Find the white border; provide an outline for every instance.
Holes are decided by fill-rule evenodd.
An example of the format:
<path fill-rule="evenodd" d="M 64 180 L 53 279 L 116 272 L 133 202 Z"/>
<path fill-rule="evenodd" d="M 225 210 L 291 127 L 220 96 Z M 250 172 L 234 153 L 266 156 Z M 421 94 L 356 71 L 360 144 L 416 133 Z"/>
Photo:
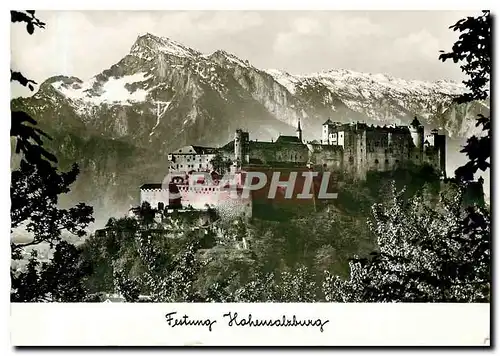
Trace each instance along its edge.
<path fill-rule="evenodd" d="M 229 303 L 208 304 L 198 303 L 167 304 L 159 303 L 88 303 L 82 304 L 60 303 L 47 304 L 33 303 L 13 303 L 11 307 L 12 317 L 12 345 L 51 346 L 55 345 L 70 346 L 106 346 L 110 345 L 129 346 L 191 346 L 195 345 L 216 346 L 490 346 L 490 304 L 405 304 L 401 303 L 347 304 L 323 303 L 302 304 L 290 303 L 275 304 Z M 316 326 L 302 327 L 256 327 L 229 325 L 230 318 L 223 315 L 229 312 L 238 313 L 238 323 L 252 313 L 252 318 L 265 319 L 282 319 L 284 314 L 290 321 L 295 315 L 298 320 L 321 320 Z M 177 312 L 176 316 L 188 315 L 189 320 L 214 320 L 211 332 L 208 326 L 169 326 L 164 315 L 171 312 Z"/>

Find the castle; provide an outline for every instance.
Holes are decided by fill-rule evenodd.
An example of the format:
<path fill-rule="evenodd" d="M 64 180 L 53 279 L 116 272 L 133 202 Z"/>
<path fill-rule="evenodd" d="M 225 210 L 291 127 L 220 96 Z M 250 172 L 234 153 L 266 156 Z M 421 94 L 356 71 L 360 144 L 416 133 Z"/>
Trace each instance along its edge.
<path fill-rule="evenodd" d="M 238 174 L 260 167 L 264 169 L 308 169 L 325 172 L 337 172 L 347 179 L 365 180 L 369 171 L 379 172 L 390 171 L 411 163 L 417 165 L 428 164 L 441 174 L 445 176 L 446 150 L 446 138 L 435 130 L 425 136 L 423 126 L 416 117 L 409 126 L 369 126 L 363 123 L 348 123 L 332 122 L 329 118 L 322 126 L 322 133 L 320 141 L 304 142 L 302 128 L 299 120 L 295 136 L 280 135 L 275 141 L 265 142 L 250 139 L 249 133 L 242 130 L 236 130 L 234 139 L 221 147 L 186 146 L 168 154 L 169 171 L 183 172 L 186 177 L 196 175 L 197 172 L 206 172 L 221 171 L 221 164 L 225 170 Z M 191 186 L 181 178 L 174 189 L 180 192 L 182 206 L 190 205 L 197 210 L 203 207 L 225 205 L 226 198 L 222 199 L 216 194 L 220 189 L 219 185 L 203 186 Z M 168 194 L 169 189 L 159 184 L 154 185 L 149 184 L 141 186 L 141 203 L 147 200 L 153 207 L 160 203 L 169 205 Z M 246 211 L 251 208 L 251 198 L 235 205 Z M 230 210 L 234 211 L 235 206 L 231 206 Z M 239 184 L 242 180 L 240 175 Z"/>

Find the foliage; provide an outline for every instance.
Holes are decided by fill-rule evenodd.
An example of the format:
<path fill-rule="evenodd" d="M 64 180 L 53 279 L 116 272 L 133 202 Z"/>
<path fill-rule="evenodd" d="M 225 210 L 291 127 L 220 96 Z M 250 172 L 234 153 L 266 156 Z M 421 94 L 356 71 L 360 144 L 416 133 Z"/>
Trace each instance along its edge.
<path fill-rule="evenodd" d="M 52 259 L 48 262 L 40 263 L 37 258 L 37 254 L 35 250 L 33 252 L 26 269 L 13 278 L 11 300 L 14 302 L 79 302 L 86 301 L 87 292 L 83 284 L 83 279 L 89 272 L 90 266 L 82 266 L 82 261 L 80 257 L 81 251 L 73 245 L 64 241 L 57 243 Z"/>
<path fill-rule="evenodd" d="M 124 297 L 127 302 L 139 302 L 140 289 L 137 281 L 130 278 L 124 274 L 122 270 L 117 268 L 113 270 L 114 272 L 114 280 L 117 286 L 117 291 Z"/>
<path fill-rule="evenodd" d="M 151 235 L 146 232 L 137 235 L 137 244 L 140 257 L 145 267 L 145 272 L 141 278 L 153 301 L 158 302 L 183 302 L 196 301 L 200 298 L 197 292 L 194 288 L 194 283 L 200 270 L 204 263 L 197 256 L 197 237 L 207 231 L 195 230 L 184 232 L 188 234 L 186 242 L 178 254 L 171 256 L 166 255 L 165 251 L 155 246 L 151 240 Z"/>
<path fill-rule="evenodd" d="M 489 96 L 489 86 L 491 70 L 491 18 L 490 11 L 483 11 L 482 16 L 474 17 L 468 17 L 449 27 L 454 30 L 462 33 L 450 52 L 440 54 L 439 59 L 443 61 L 452 60 L 456 63 L 461 62 L 460 69 L 470 78 L 463 82 L 470 91 L 454 99 L 459 103 L 465 103 L 477 100 L 486 100 Z M 458 179 L 469 181 L 474 179 L 474 174 L 479 170 L 484 171 L 490 167 L 491 145 L 491 123 L 490 118 L 483 115 L 478 115 L 476 126 L 481 126 L 484 135 L 480 137 L 473 136 L 469 138 L 462 152 L 468 156 L 468 162 L 456 170 L 455 174 Z"/>
<path fill-rule="evenodd" d="M 464 190 L 462 186 L 456 186 L 455 194 L 450 197 L 442 196 L 438 207 L 433 207 L 423 201 L 421 196 L 416 196 L 408 201 L 401 199 L 403 192 L 394 190 L 390 205 L 375 204 L 373 208 L 374 222 L 370 224 L 373 233 L 377 236 L 378 250 L 366 258 L 354 258 L 350 264 L 350 277 L 347 281 L 335 276 L 327 276 L 324 285 L 324 290 L 327 301 L 348 302 L 482 302 L 489 301 L 490 265 L 490 214 L 484 208 L 470 207 L 465 212 L 462 206 Z"/>
<path fill-rule="evenodd" d="M 59 209 L 58 204 L 58 195 L 69 192 L 69 186 L 75 181 L 79 171 L 75 164 L 69 172 L 59 172 L 56 165 L 57 158 L 43 147 L 43 138 L 51 139 L 46 133 L 36 127 L 37 122 L 26 113 L 18 111 L 11 111 L 11 137 L 16 141 L 16 153 L 22 155 L 19 168 L 11 172 L 11 229 L 24 228 L 33 237 L 32 241 L 25 243 L 11 242 L 11 255 L 14 260 L 22 259 L 22 252 L 25 247 L 47 243 L 51 249 L 55 246 L 55 252 L 50 264 L 40 264 L 35 253 L 31 256 L 26 272 L 17 273 L 11 272 L 12 286 L 11 290 L 12 300 L 19 301 L 83 301 L 84 292 L 80 282 L 84 275 L 88 273 L 88 269 L 82 267 L 79 262 L 80 251 L 75 247 L 62 240 L 62 232 L 66 231 L 79 237 L 85 236 L 85 228 L 94 220 L 92 216 L 93 208 L 82 203 L 68 209 Z M 45 24 L 35 17 L 35 11 L 29 10 L 25 12 L 11 11 L 11 22 L 26 22 L 28 34 L 33 34 L 35 27 L 44 28 Z M 11 81 L 16 81 L 33 91 L 35 82 L 24 77 L 21 73 L 11 71 Z"/>
<path fill-rule="evenodd" d="M 22 244 L 11 242 L 13 259 L 19 259 L 20 253 L 24 247 L 47 242 L 52 247 L 57 242 L 61 240 L 62 231 L 66 230 L 79 237 L 84 236 L 86 226 L 95 219 L 91 216 L 93 208 L 81 203 L 69 209 L 59 209 L 58 204 L 58 195 L 69 192 L 69 185 L 75 181 L 78 173 L 77 167 L 70 172 L 60 173 L 54 168 L 46 170 L 35 165 L 22 161 L 19 169 L 12 172 L 11 177 L 11 228 L 25 227 L 27 232 L 32 234 L 34 240 Z"/>
<path fill-rule="evenodd" d="M 225 159 L 223 155 L 219 152 L 217 152 L 211 160 L 210 162 L 212 166 L 214 171 L 218 173 L 219 175 L 223 175 L 227 172 L 228 172 L 230 167 L 232 163 L 229 159 Z"/>

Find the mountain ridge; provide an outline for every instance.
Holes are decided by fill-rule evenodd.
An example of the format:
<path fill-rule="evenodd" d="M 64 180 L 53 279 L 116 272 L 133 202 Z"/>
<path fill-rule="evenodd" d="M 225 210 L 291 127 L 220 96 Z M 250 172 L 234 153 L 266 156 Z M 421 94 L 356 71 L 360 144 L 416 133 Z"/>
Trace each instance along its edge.
<path fill-rule="evenodd" d="M 81 185 L 94 187 L 81 189 L 85 194 L 76 192 L 74 198 L 100 206 L 106 211 L 109 202 L 128 208 L 138 196 L 138 186 L 147 181 L 160 180 L 167 172 L 167 154 L 172 150 L 187 144 L 219 146 L 231 140 L 237 127 L 250 131 L 251 139 L 270 140 L 280 134 L 294 134 L 296 125 L 300 118 L 306 140 L 319 139 L 323 122 L 328 118 L 337 121 L 362 121 L 378 125 L 409 123 L 414 116 L 418 116 L 427 128 L 440 128 L 453 139 L 462 140 L 475 129 L 475 114 L 489 112 L 489 103 L 455 104 L 452 99 L 466 89 L 459 83 L 410 81 L 379 74 L 370 74 L 338 69 L 303 75 L 292 75 L 283 71 L 257 69 L 249 62 L 221 49 L 206 55 L 175 40 L 146 33 L 138 36 L 127 54 L 115 64 L 88 79 L 66 76 L 53 76 L 44 81 L 32 97 L 12 99 L 11 109 L 24 110 L 38 121 L 41 127 L 55 138 L 48 144 L 62 162 L 63 167 L 73 162 L 79 163 L 81 168 Z M 99 147 L 102 151 L 90 149 L 89 145 Z"/>

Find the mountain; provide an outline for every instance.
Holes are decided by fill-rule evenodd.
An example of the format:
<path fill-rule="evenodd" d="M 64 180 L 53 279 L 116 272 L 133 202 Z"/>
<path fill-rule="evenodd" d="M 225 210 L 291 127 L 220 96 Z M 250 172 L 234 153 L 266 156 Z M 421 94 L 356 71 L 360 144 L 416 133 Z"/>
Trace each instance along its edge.
<path fill-rule="evenodd" d="M 457 143 L 469 134 L 475 123 L 472 119 L 476 114 L 489 112 L 489 103 L 453 104 L 452 98 L 466 90 L 462 84 L 444 81 L 428 82 L 403 80 L 380 74 L 367 74 L 344 70 L 336 70 L 306 75 L 292 75 L 283 71 L 258 69 L 248 62 L 222 50 L 207 55 L 173 40 L 148 34 L 138 37 L 127 55 L 117 63 L 88 80 L 65 76 L 51 77 L 41 84 L 37 93 L 31 97 L 12 99 L 11 109 L 23 110 L 32 115 L 53 138 L 48 147 L 59 157 L 61 168 L 69 168 L 74 161 L 79 164 L 82 172 L 66 202 L 84 201 L 94 205 L 98 216 L 102 214 L 103 218 L 123 213 L 138 200 L 138 188 L 142 183 L 161 180 L 167 173 L 167 152 L 185 144 L 220 145 L 231 139 L 237 127 L 250 130 L 252 139 L 269 140 L 280 133 L 293 135 L 298 118 L 302 120 L 305 140 L 318 139 L 321 125 L 327 117 L 340 121 L 362 121 L 379 124 L 408 123 L 416 114 L 428 128 L 443 128 Z"/>

